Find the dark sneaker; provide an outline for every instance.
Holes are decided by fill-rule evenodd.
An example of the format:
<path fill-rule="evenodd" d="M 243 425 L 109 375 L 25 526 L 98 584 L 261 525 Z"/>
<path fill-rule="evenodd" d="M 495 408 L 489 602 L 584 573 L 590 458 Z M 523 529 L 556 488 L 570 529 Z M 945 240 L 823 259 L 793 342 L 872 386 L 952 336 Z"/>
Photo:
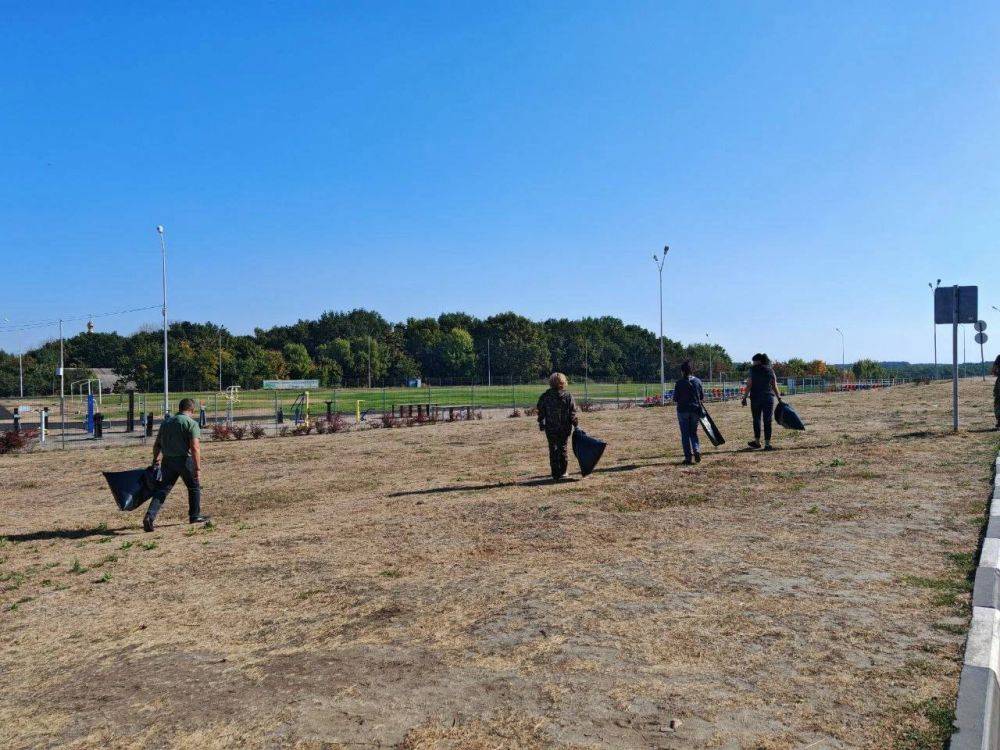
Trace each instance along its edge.
<path fill-rule="evenodd" d="M 699 452 L 695 452 L 697 453 L 694 453 L 694 460 L 696 463 L 700 463 L 702 459 L 701 455 Z"/>
<path fill-rule="evenodd" d="M 211 518 L 209 516 L 199 515 L 199 516 L 189 519 L 189 524 L 202 523 L 206 523 L 211 521 Z"/>
<path fill-rule="evenodd" d="M 748 443 L 747 443 L 749 447 L 754 449 L 758 449 L 762 446 L 758 440 L 754 440 L 752 441 L 748 441 Z"/>
<path fill-rule="evenodd" d="M 774 450 L 773 446 L 769 443 L 767 443 L 764 447 L 765 452 L 766 451 L 772 451 Z"/>
<path fill-rule="evenodd" d="M 692 459 L 688 458 L 685 458 L 682 463 L 684 465 L 692 465 L 693 463 Z"/>
<path fill-rule="evenodd" d="M 154 532 L 154 524 L 153 520 L 149 515 L 145 515 L 143 519 L 143 528 L 145 532 Z"/>

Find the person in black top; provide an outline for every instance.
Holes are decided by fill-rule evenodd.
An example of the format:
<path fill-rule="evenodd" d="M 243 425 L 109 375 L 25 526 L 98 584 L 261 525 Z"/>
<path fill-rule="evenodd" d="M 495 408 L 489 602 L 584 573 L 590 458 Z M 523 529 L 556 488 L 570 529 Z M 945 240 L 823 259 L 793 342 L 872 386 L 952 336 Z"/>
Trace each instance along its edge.
<path fill-rule="evenodd" d="M 554 480 L 566 478 L 568 466 L 567 442 L 578 422 L 575 401 L 567 389 L 568 383 L 566 376 L 561 373 L 553 373 L 549 379 L 550 388 L 541 395 L 537 403 L 537 417 L 539 429 L 545 433 L 548 441 L 551 474 Z"/>
<path fill-rule="evenodd" d="M 684 453 L 684 464 L 701 461 L 700 445 L 698 435 L 698 429 L 704 395 L 702 384 L 700 380 L 692 374 L 692 366 L 690 360 L 684 360 L 681 365 L 681 377 L 674 386 L 674 401 L 676 405 L 682 445 Z"/>
<path fill-rule="evenodd" d="M 775 398 L 780 401 L 780 393 L 774 371 L 766 354 L 758 353 L 753 356 L 742 404 L 745 408 L 749 397 L 754 429 L 754 440 L 747 443 L 750 447 L 756 449 L 761 447 L 761 422 L 763 422 L 764 450 L 771 450 L 772 422 L 775 406 Z"/>

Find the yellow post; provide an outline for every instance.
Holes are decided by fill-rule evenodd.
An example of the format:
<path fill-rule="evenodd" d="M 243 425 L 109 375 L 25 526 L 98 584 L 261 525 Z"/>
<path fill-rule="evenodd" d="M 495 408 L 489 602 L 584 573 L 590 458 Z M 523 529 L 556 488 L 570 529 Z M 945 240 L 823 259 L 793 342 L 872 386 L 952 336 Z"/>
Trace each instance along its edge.
<path fill-rule="evenodd" d="M 359 424 L 361 420 L 361 408 L 362 400 L 356 400 L 356 424 Z"/>

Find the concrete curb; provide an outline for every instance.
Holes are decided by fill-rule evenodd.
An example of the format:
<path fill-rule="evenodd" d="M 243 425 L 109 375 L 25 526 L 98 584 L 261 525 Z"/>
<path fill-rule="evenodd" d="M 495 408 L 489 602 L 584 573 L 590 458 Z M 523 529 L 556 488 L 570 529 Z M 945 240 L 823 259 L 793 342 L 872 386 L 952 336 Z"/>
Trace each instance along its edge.
<path fill-rule="evenodd" d="M 997 485 L 997 478 L 1000 474 L 1000 455 L 996 461 L 993 492 L 990 505 L 990 515 L 976 572 L 972 597 L 973 611 L 959 686 L 955 723 L 957 731 L 951 736 L 950 750 L 1000 750 L 1000 489 Z"/>

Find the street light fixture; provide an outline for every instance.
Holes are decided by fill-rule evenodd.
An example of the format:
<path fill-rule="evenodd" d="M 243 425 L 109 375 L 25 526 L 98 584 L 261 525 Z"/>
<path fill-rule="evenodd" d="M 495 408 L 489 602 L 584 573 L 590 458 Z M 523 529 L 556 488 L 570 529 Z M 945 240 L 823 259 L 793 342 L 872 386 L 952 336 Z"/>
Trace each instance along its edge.
<path fill-rule="evenodd" d="M 664 348 L 663 329 L 663 313 L 662 290 L 662 272 L 667 253 L 669 252 L 669 246 L 665 244 L 662 257 L 658 257 L 654 252 L 653 257 L 654 263 L 657 265 L 659 277 L 659 305 L 660 327 L 659 335 L 660 351 L 660 381 L 661 383 L 660 396 L 662 400 L 666 391 L 665 382 Z"/>
<path fill-rule="evenodd" d="M 163 225 L 157 225 L 156 230 L 159 236 L 161 251 L 162 273 L 162 289 L 163 299 L 162 306 L 163 328 L 163 354 L 164 358 L 163 369 L 163 415 L 165 420 L 169 413 L 169 379 L 168 356 L 168 334 L 167 311 L 166 254 L 164 231 Z"/>

